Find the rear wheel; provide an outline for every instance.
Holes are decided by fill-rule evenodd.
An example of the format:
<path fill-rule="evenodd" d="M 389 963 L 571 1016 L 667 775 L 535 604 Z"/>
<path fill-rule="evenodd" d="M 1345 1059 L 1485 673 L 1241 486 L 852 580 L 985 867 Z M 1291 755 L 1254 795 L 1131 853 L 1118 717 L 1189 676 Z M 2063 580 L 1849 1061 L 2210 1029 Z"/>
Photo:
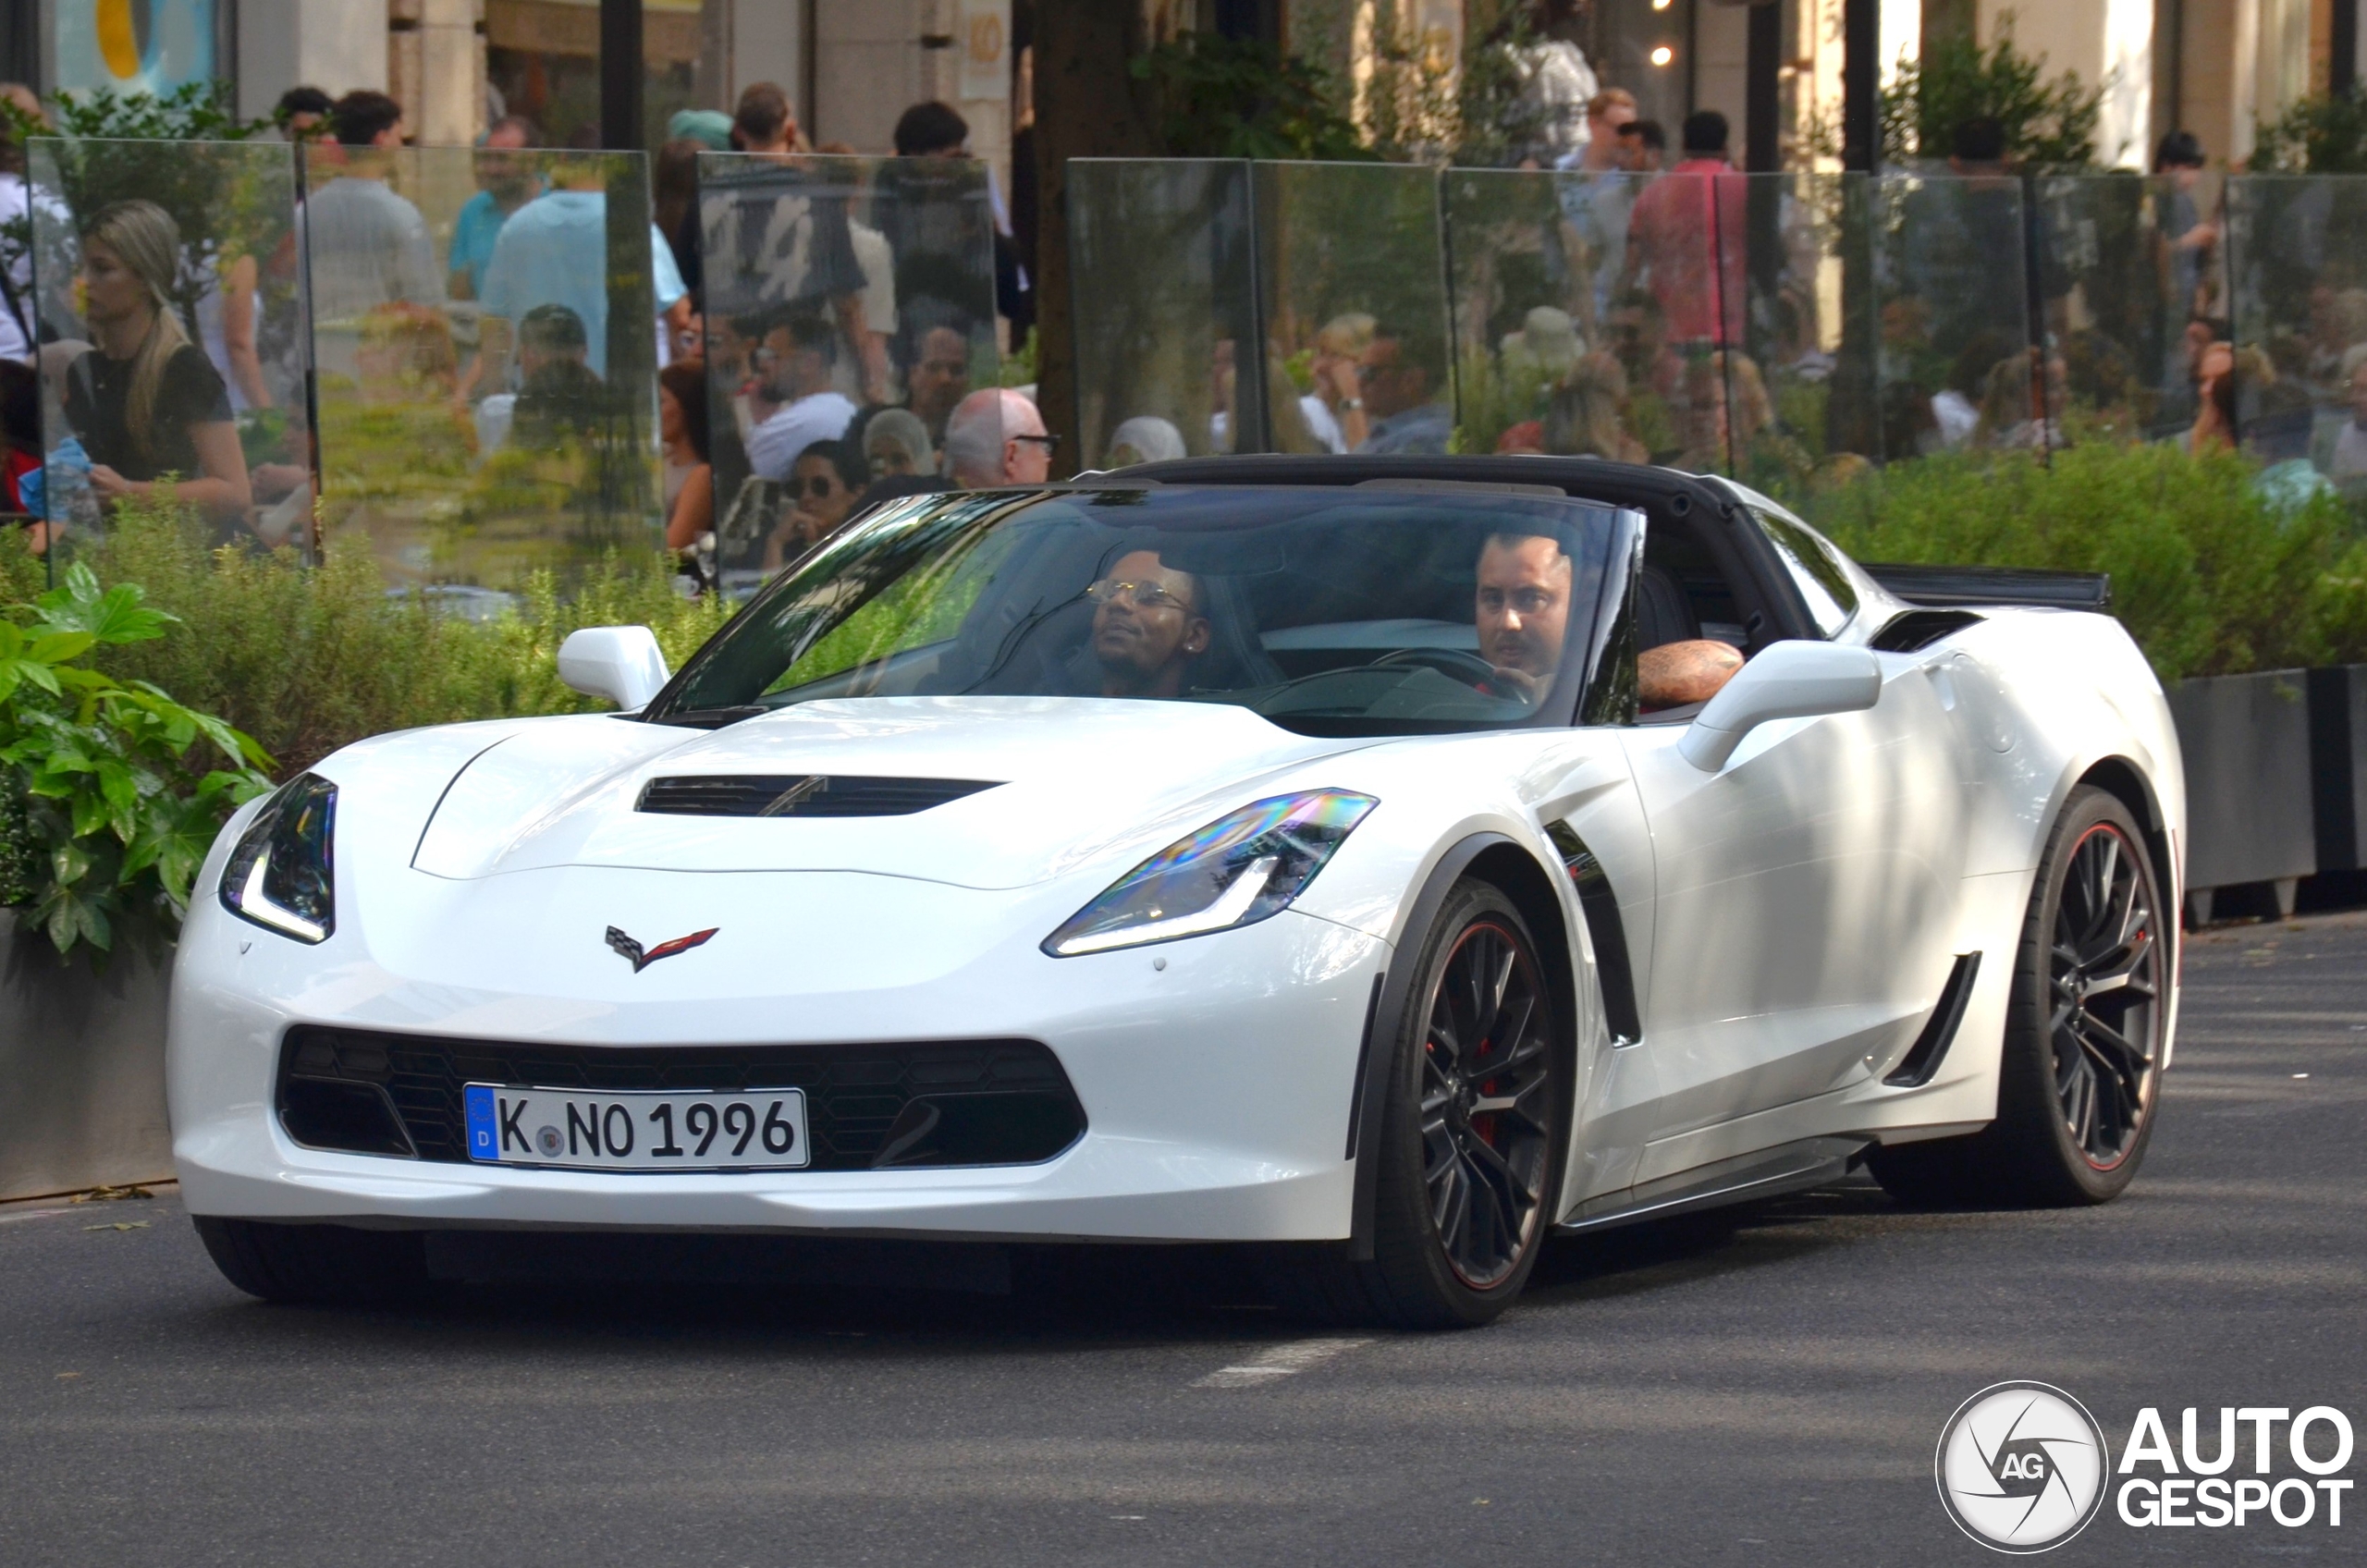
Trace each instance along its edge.
<path fill-rule="evenodd" d="M 249 1293 L 275 1303 L 348 1305 L 393 1305 L 416 1295 L 427 1280 L 422 1232 L 367 1231 L 346 1226 L 277 1223 L 193 1215 L 192 1220 L 213 1260 L 229 1282 Z"/>
<path fill-rule="evenodd" d="M 2123 802 L 2103 791 L 2083 786 L 2074 792 L 2055 827 L 2032 893 L 2012 983 L 1994 1122 L 1975 1136 L 1877 1150 L 1869 1162 L 1884 1187 L 1906 1202 L 2071 1207 L 2110 1201 L 2132 1181 L 2151 1135 L 2158 1096 L 2160 1058 L 2166 1032 L 2168 971 L 2174 940 L 2141 831 Z"/>
<path fill-rule="evenodd" d="M 1509 899 L 1489 883 L 1466 879 L 1452 889 L 1417 955 L 1417 978 L 1404 1021 L 1386 1047 L 1390 1082 L 1381 1124 L 1365 1157 L 1378 1160 L 1372 1260 L 1352 1264 L 1341 1249 L 1316 1249 L 1289 1257 L 1285 1303 L 1323 1316 L 1410 1328 L 1471 1327 L 1490 1322 L 1514 1302 L 1536 1262 L 1560 1173 L 1569 1099 L 1566 1062 L 1541 962 L 1527 925 Z"/>

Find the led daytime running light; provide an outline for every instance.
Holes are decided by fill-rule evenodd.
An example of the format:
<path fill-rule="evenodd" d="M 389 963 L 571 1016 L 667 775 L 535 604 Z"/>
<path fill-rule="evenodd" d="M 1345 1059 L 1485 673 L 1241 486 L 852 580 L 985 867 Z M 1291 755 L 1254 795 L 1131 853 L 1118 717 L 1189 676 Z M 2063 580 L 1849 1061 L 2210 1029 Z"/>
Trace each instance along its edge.
<path fill-rule="evenodd" d="M 1045 940 L 1041 949 L 1052 957 L 1064 958 L 1188 937 L 1262 921 L 1290 906 L 1361 819 L 1378 803 L 1376 798 L 1343 790 L 1318 790 L 1257 802 L 1219 819 L 1155 855 L 1121 878 Z"/>
<path fill-rule="evenodd" d="M 332 851 L 337 789 L 332 782 L 308 773 L 282 787 L 254 817 L 227 863 L 219 889 L 220 902 L 234 915 L 309 945 L 325 941 L 336 929 Z"/>

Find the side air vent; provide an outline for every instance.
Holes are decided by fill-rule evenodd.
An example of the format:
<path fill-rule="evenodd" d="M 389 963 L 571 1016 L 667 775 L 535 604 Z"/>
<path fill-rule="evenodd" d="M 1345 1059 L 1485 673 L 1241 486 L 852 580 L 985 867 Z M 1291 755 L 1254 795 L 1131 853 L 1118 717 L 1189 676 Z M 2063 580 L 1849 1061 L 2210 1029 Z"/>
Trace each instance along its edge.
<path fill-rule="evenodd" d="M 1957 955 L 1927 1023 L 1900 1063 L 1883 1081 L 1893 1087 L 1920 1087 L 1934 1077 L 1963 1018 L 1980 966 L 1981 951 Z"/>
<path fill-rule="evenodd" d="M 1879 651 L 1905 654 L 1919 651 L 1984 619 L 1972 611 L 1958 609 L 1918 609 L 1899 613 L 1884 624 L 1870 641 L 1870 646 Z"/>
<path fill-rule="evenodd" d="M 856 776 L 724 775 L 659 778 L 644 785 L 636 809 L 644 813 L 716 816 L 869 817 L 913 815 L 997 786 L 997 781 Z"/>

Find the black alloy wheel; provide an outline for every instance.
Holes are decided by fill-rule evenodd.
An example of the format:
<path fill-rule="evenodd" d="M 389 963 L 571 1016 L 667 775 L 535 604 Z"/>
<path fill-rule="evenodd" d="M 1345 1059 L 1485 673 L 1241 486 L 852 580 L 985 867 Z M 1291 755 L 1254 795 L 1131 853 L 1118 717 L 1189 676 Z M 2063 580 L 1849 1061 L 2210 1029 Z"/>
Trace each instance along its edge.
<path fill-rule="evenodd" d="M 2072 1207 L 2110 1202 L 2132 1181 L 2155 1122 L 2167 1029 L 2167 996 L 2178 934 L 2142 830 L 2124 802 L 2104 790 L 2083 785 L 2071 792 L 2050 837 L 2027 908 L 2006 1004 L 1994 1120 L 1972 1135 L 1873 1149 L 1868 1164 L 1887 1191 L 1905 1203 L 1946 1207 Z"/>
<path fill-rule="evenodd" d="M 2127 1159 L 2148 1120 L 2156 1084 L 2161 955 L 2156 910 L 2142 865 L 2142 851 L 2116 823 L 2102 821 L 2088 827 L 2075 844 L 2056 907 L 2049 964 L 2053 1005 L 2049 1026 L 2055 1093 L 2067 1133 L 2090 1166 L 2098 1172 L 2112 1171 Z"/>
<path fill-rule="evenodd" d="M 1501 916 L 1483 914 L 1472 919 L 1455 938 L 1432 988 L 1422 1050 L 1419 1113 L 1425 1188 L 1438 1241 L 1457 1280 L 1475 1290 L 1486 1290 L 1505 1280 L 1528 1252 L 1540 1227 L 1553 1115 L 1546 1102 L 1551 1084 L 1550 1009 L 1524 934 Z"/>
<path fill-rule="evenodd" d="M 1493 884 L 1468 876 L 1452 886 L 1424 930 L 1409 933 L 1396 960 L 1411 966 L 1403 1007 L 1372 1024 L 1372 1071 L 1388 1074 L 1381 1116 L 1362 1140 L 1356 1158 L 1374 1161 L 1371 1257 L 1357 1262 L 1344 1244 L 1275 1248 L 1267 1275 L 1281 1305 L 1308 1318 L 1407 1329 L 1466 1328 L 1489 1323 L 1514 1303 L 1536 1264 L 1558 1190 L 1571 1113 L 1572 1052 L 1540 951 L 1515 902 Z"/>

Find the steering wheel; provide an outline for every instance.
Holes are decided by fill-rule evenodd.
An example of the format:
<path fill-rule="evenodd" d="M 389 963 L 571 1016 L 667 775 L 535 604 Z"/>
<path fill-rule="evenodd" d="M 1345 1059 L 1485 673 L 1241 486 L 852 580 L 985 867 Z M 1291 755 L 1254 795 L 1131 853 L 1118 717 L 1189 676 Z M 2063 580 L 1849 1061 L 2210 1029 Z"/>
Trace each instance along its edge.
<path fill-rule="evenodd" d="M 1446 647 L 1414 647 L 1394 650 L 1373 661 L 1368 668 L 1409 666 L 1431 668 L 1484 691 L 1493 686 L 1500 679 L 1498 670 L 1488 660 L 1474 653 Z"/>

